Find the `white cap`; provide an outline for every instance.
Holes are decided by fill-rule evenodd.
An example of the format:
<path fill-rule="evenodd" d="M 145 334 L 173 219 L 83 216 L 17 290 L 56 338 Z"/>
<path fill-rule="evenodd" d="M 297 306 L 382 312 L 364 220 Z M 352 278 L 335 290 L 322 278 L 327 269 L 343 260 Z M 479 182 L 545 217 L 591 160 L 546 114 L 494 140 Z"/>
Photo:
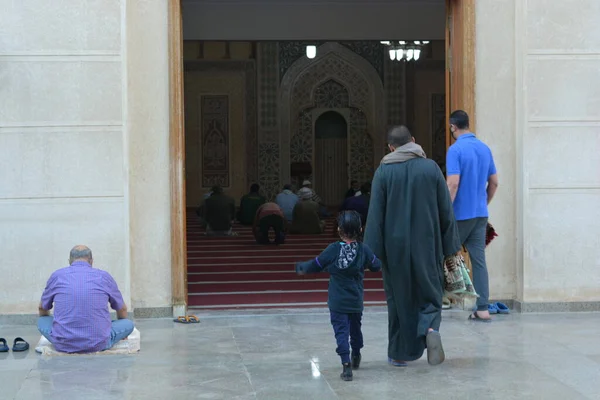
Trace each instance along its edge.
<path fill-rule="evenodd" d="M 302 184 L 304 186 L 312 185 L 310 181 L 308 180 L 304 180 Z"/>

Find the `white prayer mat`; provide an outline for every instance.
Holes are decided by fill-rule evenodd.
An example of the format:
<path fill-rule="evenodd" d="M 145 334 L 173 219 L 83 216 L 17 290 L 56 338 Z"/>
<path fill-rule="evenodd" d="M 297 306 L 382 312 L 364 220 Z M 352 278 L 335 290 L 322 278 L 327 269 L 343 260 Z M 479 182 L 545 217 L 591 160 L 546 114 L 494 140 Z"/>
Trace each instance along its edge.
<path fill-rule="evenodd" d="M 137 353 L 140 349 L 141 340 L 140 333 L 136 327 L 126 340 L 122 340 L 109 349 L 104 351 L 93 353 L 66 353 L 56 350 L 52 344 L 42 335 L 35 349 L 36 352 L 47 356 L 56 356 L 87 355 L 103 355 L 126 354 L 132 354 Z"/>

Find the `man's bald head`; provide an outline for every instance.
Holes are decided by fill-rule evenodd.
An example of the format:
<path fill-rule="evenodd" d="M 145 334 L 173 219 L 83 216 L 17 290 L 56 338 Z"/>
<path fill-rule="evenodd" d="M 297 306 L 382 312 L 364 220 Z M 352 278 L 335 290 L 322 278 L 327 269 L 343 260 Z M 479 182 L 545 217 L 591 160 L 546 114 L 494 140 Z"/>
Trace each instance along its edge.
<path fill-rule="evenodd" d="M 409 130 L 406 126 L 402 125 L 400 126 L 395 126 L 390 129 L 387 136 L 387 141 L 390 146 L 395 149 L 404 145 L 410 142 L 414 141 L 412 136 Z"/>
<path fill-rule="evenodd" d="M 71 249 L 70 253 L 69 262 L 71 264 L 76 261 L 84 261 L 92 264 L 93 259 L 91 250 L 87 246 L 81 245 L 77 245 Z"/>

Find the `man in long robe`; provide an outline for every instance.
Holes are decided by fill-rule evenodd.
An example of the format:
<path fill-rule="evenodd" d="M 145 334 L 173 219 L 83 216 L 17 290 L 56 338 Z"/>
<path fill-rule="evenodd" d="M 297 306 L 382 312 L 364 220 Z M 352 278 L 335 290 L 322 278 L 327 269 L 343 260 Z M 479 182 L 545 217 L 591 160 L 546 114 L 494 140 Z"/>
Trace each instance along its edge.
<path fill-rule="evenodd" d="M 419 359 L 428 347 L 428 362 L 433 365 L 443 362 L 445 358 L 439 332 L 441 317 L 444 275 L 443 270 L 443 258 L 457 253 L 461 246 L 448 189 L 442 172 L 434 161 L 426 158 L 423 150 L 414 141 L 407 127 L 399 126 L 391 129 L 388 135 L 388 143 L 391 153 L 385 156 L 375 174 L 372 184 L 369 212 L 364 241 L 383 262 L 383 276 L 388 308 L 388 361 L 395 366 L 406 366 L 406 362 Z"/>

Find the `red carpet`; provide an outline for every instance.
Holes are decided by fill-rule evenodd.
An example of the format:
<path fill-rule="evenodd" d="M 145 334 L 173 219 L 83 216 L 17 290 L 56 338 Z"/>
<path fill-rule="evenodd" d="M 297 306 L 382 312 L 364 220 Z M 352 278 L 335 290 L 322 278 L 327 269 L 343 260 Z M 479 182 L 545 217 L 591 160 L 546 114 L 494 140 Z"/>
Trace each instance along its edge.
<path fill-rule="evenodd" d="M 230 237 L 206 237 L 202 228 L 196 219 L 192 217 L 187 220 L 188 276 L 188 305 L 193 308 L 229 309 L 240 308 L 318 307 L 326 305 L 327 299 L 328 277 L 326 273 L 302 276 L 295 275 L 294 262 L 308 260 L 315 257 L 329 244 L 334 241 L 332 221 L 328 222 L 327 233 L 320 235 L 288 235 L 283 246 L 260 246 L 255 243 L 250 227 L 235 226 L 234 230 L 240 236 Z M 384 305 L 385 301 L 381 273 L 365 272 L 365 305 Z"/>

